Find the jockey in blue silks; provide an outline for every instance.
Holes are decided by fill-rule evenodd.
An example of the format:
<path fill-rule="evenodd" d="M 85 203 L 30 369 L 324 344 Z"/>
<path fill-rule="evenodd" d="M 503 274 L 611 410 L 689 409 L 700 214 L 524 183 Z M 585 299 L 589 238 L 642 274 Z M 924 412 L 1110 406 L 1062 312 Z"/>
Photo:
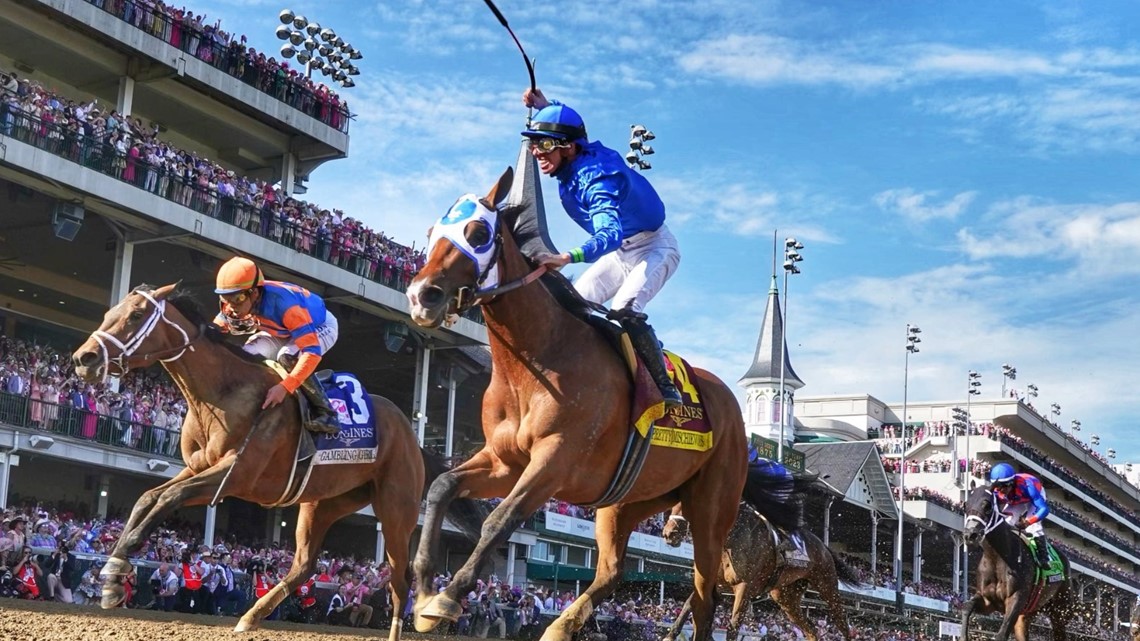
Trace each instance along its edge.
<path fill-rule="evenodd" d="M 1050 512 L 1047 501 L 1045 491 L 1039 479 L 1028 473 L 1018 473 L 1010 463 L 999 463 L 991 469 L 989 477 L 998 508 L 1005 517 L 1008 523 L 1034 538 L 1036 545 L 1036 561 L 1040 567 L 1047 568 L 1050 564 L 1047 540 L 1042 523 Z"/>
<path fill-rule="evenodd" d="M 644 176 L 626 165 L 620 154 L 596 141 L 589 142 L 582 118 L 570 107 L 548 99 L 537 89 L 528 89 L 523 96 L 524 105 L 539 109 L 523 133 L 542 172 L 557 179 L 562 206 L 572 220 L 590 235 L 584 243 L 560 255 L 544 254 L 534 257 L 538 262 L 555 269 L 570 263 L 594 263 L 575 281 L 575 288 L 584 299 L 600 304 L 612 299 L 612 317 L 618 319 L 626 330 L 663 397 L 667 408 L 681 405 L 683 401 L 666 368 L 660 344 L 643 311 L 646 304 L 657 294 L 679 265 L 680 253 L 676 240 L 665 224 L 665 208 L 656 191 Z"/>

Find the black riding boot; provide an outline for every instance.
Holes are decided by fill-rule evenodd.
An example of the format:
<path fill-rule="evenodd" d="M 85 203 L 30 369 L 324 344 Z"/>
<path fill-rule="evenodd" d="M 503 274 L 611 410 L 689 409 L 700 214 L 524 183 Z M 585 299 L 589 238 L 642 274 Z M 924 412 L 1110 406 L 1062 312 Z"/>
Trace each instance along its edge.
<path fill-rule="evenodd" d="M 1041 569 L 1048 569 L 1051 563 L 1046 536 L 1043 533 L 1034 537 L 1036 545 L 1036 561 Z"/>
<path fill-rule="evenodd" d="M 305 427 L 311 431 L 328 434 L 334 436 L 338 435 L 340 428 L 339 418 L 337 412 L 333 410 L 323 387 L 320 383 L 316 374 L 307 377 L 301 388 L 310 404 L 310 420 L 305 422 Z"/>
<path fill-rule="evenodd" d="M 621 318 L 620 322 L 629 334 L 632 344 L 643 360 L 652 378 L 662 394 L 667 412 L 670 408 L 679 406 L 683 404 L 682 397 L 670 377 L 664 362 L 664 357 L 661 345 L 652 328 L 647 322 L 644 314 L 635 314 L 631 313 Z"/>

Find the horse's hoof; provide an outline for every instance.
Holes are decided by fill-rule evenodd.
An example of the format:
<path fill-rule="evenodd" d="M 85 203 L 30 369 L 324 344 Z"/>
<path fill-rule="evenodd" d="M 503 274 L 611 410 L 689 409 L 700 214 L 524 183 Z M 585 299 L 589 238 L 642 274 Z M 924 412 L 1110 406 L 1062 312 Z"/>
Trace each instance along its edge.
<path fill-rule="evenodd" d="M 417 633 L 428 633 L 435 629 L 441 622 L 440 620 L 428 618 L 418 614 L 414 617 L 414 627 Z"/>
<path fill-rule="evenodd" d="M 256 619 L 243 616 L 235 626 L 233 631 L 239 633 L 254 631 L 259 629 L 259 621 Z"/>
<path fill-rule="evenodd" d="M 448 597 L 444 594 L 438 594 L 427 601 L 415 616 L 415 628 L 417 632 L 424 633 L 429 632 L 439 625 L 444 619 L 453 623 L 457 621 L 462 612 L 462 607 L 460 603 Z"/>
<path fill-rule="evenodd" d="M 120 607 L 123 603 L 125 599 L 125 591 L 121 585 L 115 585 L 107 584 L 103 587 L 100 605 L 102 609 L 114 609 Z"/>

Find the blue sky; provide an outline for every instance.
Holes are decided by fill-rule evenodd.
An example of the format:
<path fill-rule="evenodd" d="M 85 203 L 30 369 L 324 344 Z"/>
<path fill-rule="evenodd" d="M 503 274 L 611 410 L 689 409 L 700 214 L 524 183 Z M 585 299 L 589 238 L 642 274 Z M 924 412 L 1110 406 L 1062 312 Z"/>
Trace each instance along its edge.
<path fill-rule="evenodd" d="M 806 384 L 799 397 L 864 392 L 891 402 L 902 398 L 905 325 L 922 327 L 922 352 L 910 360 L 910 399 L 964 400 L 967 370 L 981 371 L 983 399 L 1000 395 L 1002 362 L 1018 368 L 1017 388 L 1033 382 L 1041 389 L 1035 406 L 1062 405 L 1061 425 L 1081 419 L 1084 438 L 1095 433 L 1124 460 L 1140 460 L 1140 442 L 1131 437 L 1140 412 L 1140 342 L 1134 336 L 1140 328 L 1140 189 L 1135 178 L 1140 129 L 1140 49 L 1128 35 L 1140 31 L 1140 7 L 1131 3 L 953 2 L 777 2 L 626 0 L 606 3 L 499 0 L 499 5 L 537 65 L 538 86 L 582 112 L 592 137 L 624 152 L 631 123 L 643 123 L 657 134 L 650 178 L 662 195 L 684 255 L 679 271 L 647 310 L 665 344 L 735 384 L 751 359 L 770 281 L 773 229 L 804 242 L 802 274 L 791 278 L 788 333 L 793 363 Z M 354 113 L 350 157 L 315 171 L 308 198 L 344 210 L 404 242 L 422 245 L 426 229 L 462 192 L 484 192 L 515 157 L 526 112 L 518 98 L 529 80 L 511 39 L 480 0 L 271 2 L 211 0 L 192 4 L 263 50 L 276 50 L 277 12 L 287 7 L 332 28 L 364 53 L 357 87 L 344 92 Z M 559 213 L 553 181 L 543 182 L 555 240 L 562 249 L 579 243 L 583 235 Z"/>

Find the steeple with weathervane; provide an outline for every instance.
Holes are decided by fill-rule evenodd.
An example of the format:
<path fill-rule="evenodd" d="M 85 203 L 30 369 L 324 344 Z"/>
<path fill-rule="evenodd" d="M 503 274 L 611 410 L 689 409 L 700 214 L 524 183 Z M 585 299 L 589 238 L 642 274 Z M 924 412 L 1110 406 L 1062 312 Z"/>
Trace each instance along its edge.
<path fill-rule="evenodd" d="M 754 357 L 750 367 L 738 383 L 745 391 L 745 424 L 748 432 L 776 441 L 780 439 L 780 411 L 784 408 L 784 441 L 786 446 L 795 441 L 794 413 L 794 392 L 805 385 L 791 366 L 786 346 L 780 300 L 775 273 L 773 274 L 767 303 Z M 781 360 L 783 360 L 783 384 L 786 403 L 780 403 L 781 369 Z"/>

